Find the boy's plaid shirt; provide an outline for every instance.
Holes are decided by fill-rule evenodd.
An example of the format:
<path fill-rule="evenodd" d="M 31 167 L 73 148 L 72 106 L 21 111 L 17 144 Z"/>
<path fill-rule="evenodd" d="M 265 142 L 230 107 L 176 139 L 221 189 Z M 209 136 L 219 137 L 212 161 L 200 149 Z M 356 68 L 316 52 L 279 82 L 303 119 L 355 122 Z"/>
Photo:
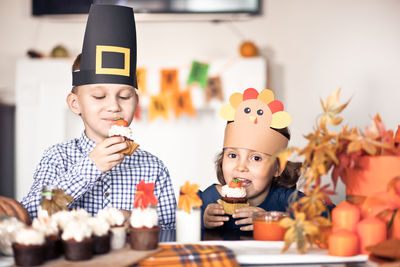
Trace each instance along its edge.
<path fill-rule="evenodd" d="M 40 204 L 43 185 L 56 185 L 74 198 L 74 202 L 68 207 L 73 208 L 83 208 L 93 215 L 101 209 L 112 206 L 118 209 L 132 210 L 137 184 L 142 180 L 156 184 L 154 192 L 159 201 L 158 207 L 159 226 L 164 229 L 174 229 L 176 204 L 172 183 L 167 169 L 160 159 L 145 151 L 138 149 L 130 156 L 126 156 L 122 163 L 104 173 L 100 171 L 88 156 L 96 144 L 83 133 L 79 139 L 75 139 L 53 146 L 46 150 L 34 174 L 34 182 L 29 193 L 21 202 L 29 212 L 32 218 L 37 217 L 37 209 Z"/>

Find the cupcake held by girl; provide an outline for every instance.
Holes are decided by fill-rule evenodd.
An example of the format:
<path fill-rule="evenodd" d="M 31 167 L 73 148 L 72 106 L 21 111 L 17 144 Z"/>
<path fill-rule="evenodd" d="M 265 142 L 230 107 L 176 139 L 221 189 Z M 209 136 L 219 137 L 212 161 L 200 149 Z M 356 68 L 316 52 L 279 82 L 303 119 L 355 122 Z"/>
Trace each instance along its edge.
<path fill-rule="evenodd" d="M 229 104 L 224 105 L 220 111 L 220 116 L 227 121 L 222 152 L 218 155 L 215 163 L 219 184 L 213 184 L 200 194 L 203 202 L 202 209 L 203 214 L 201 227 L 206 228 L 240 229 L 242 231 L 253 231 L 252 218 L 254 213 L 262 211 L 287 211 L 289 196 L 296 191 L 296 184 L 298 180 L 301 163 L 288 162 L 285 169 L 281 171 L 278 159 L 274 155 L 286 148 L 290 139 L 290 135 L 287 127 L 291 121 L 290 115 L 284 111 L 283 105 L 280 101 L 274 100 L 274 93 L 270 90 L 266 89 L 259 92 L 253 88 L 248 88 L 243 93 L 235 93 L 230 96 Z M 298 196 L 303 196 L 299 191 Z"/>

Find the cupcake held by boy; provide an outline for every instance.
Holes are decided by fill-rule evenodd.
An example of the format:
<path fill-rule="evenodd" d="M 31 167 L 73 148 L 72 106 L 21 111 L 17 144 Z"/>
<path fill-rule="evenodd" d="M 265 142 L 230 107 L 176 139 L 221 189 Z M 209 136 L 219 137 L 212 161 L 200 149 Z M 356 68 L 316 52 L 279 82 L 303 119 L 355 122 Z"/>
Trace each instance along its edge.
<path fill-rule="evenodd" d="M 128 144 L 128 148 L 125 149 L 120 152 L 126 155 L 132 155 L 135 150 L 139 147 L 139 144 L 135 143 L 132 138 L 132 132 L 130 128 L 128 126 L 128 122 L 123 119 L 123 118 L 118 117 L 114 119 L 115 123 L 110 129 L 109 132 L 109 137 L 116 136 L 120 136 L 125 138 L 125 142 Z"/>
<path fill-rule="evenodd" d="M 26 227 L 21 229 L 17 232 L 15 237 L 15 241 L 12 245 L 15 263 L 18 266 L 32 266 L 39 265 L 43 263 L 45 259 L 45 237 L 43 233 L 34 229 L 30 227 Z"/>
<path fill-rule="evenodd" d="M 226 185 L 222 186 L 222 197 L 218 201 L 219 204 L 223 205 L 225 213 L 231 215 L 235 212 L 236 209 L 243 207 L 249 206 L 249 204 L 248 200 L 246 196 L 246 191 L 244 187 L 242 187 L 242 182 L 238 180 L 240 179 L 235 178 L 230 181 L 229 185 Z"/>
<path fill-rule="evenodd" d="M 153 193 L 155 185 L 154 183 L 146 183 L 142 180 L 137 186 L 137 190 L 135 195 L 134 208 L 132 211 L 130 221 L 130 244 L 132 249 L 137 250 L 152 250 L 158 247 L 159 230 L 158 223 L 158 217 L 156 205 L 158 204 L 158 200 Z"/>

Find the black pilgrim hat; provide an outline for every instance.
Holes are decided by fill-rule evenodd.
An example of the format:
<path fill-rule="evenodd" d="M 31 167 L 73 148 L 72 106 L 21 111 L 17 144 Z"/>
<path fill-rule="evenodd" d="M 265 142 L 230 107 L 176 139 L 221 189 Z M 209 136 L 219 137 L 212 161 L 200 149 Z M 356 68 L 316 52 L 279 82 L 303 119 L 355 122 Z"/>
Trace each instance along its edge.
<path fill-rule="evenodd" d="M 107 83 L 126 84 L 137 88 L 136 69 L 137 52 L 136 41 L 136 33 L 133 9 L 128 7 L 113 5 L 99 5 L 93 4 L 90 9 L 85 33 L 82 51 L 80 70 L 73 72 L 73 86 L 89 84 Z"/>

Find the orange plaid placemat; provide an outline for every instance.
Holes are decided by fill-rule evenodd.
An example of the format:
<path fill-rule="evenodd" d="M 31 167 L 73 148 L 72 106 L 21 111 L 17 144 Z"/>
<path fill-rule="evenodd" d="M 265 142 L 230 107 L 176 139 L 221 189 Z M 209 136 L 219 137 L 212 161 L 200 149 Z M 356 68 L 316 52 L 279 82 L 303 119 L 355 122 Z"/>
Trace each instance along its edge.
<path fill-rule="evenodd" d="M 160 245 L 161 251 L 150 256 L 134 265 L 135 266 L 160 266 L 164 265 L 173 266 L 215 266 L 234 267 L 239 266 L 234 254 L 231 250 L 223 246 L 215 245 L 184 244 L 174 245 Z"/>

